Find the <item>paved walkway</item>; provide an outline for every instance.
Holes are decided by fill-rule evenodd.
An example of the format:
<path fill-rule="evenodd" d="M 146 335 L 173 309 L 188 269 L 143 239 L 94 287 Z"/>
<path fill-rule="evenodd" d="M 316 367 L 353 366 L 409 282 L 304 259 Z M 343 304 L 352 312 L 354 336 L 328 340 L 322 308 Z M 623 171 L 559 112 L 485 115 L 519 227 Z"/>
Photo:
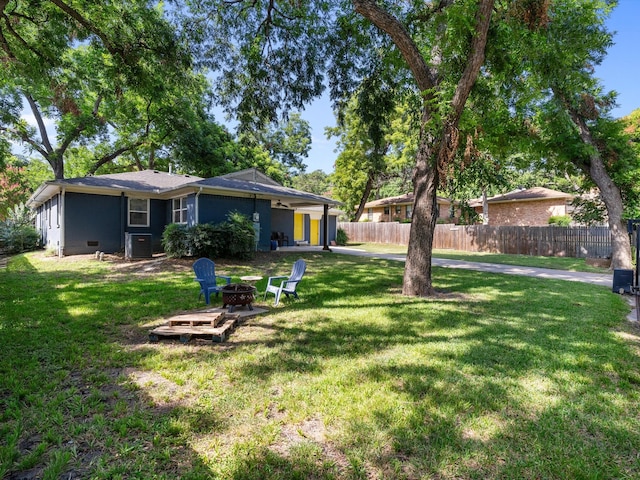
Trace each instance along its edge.
<path fill-rule="evenodd" d="M 505 274 L 528 276 L 540 278 L 581 282 L 594 284 L 604 286 L 611 288 L 613 284 L 613 276 L 609 273 L 604 274 L 594 273 L 567 271 L 543 268 L 526 267 L 478 262 L 444 259 L 433 257 L 431 265 L 446 268 L 454 268 Z M 406 261 L 406 255 L 402 254 L 395 254 L 373 253 L 348 247 L 331 247 L 332 251 L 338 253 L 400 261 Z"/>

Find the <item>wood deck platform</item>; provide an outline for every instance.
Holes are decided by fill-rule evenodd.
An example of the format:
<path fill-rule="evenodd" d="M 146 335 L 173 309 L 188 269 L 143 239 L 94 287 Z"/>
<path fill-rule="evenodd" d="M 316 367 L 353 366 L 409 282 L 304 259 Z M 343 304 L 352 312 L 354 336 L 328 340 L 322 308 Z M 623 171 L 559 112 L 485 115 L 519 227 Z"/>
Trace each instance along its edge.
<path fill-rule="evenodd" d="M 219 343 L 225 341 L 238 324 L 240 315 L 223 312 L 193 312 L 174 316 L 169 319 L 167 324 L 155 328 L 149 332 L 149 341 L 154 342 L 159 341 L 160 337 L 178 337 L 183 343 L 187 343 L 194 337 L 209 339 L 213 342 Z"/>

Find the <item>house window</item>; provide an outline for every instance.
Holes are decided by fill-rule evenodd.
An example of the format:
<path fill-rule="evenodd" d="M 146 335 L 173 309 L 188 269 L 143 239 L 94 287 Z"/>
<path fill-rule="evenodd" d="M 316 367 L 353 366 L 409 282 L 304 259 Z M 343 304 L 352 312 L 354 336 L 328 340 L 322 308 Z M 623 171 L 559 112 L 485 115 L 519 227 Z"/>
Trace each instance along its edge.
<path fill-rule="evenodd" d="M 405 218 L 410 219 L 412 218 L 412 207 L 411 205 L 407 205 L 406 207 L 406 211 Z"/>
<path fill-rule="evenodd" d="M 373 209 L 371 208 L 370 207 L 367 211 L 367 217 L 369 221 L 373 221 Z"/>
<path fill-rule="evenodd" d="M 135 226 L 144 227 L 149 226 L 149 199 L 129 198 L 129 219 L 128 226 Z"/>
<path fill-rule="evenodd" d="M 384 209 L 384 215 L 387 215 L 387 217 L 390 213 L 390 208 L 389 206 L 385 206 Z"/>
<path fill-rule="evenodd" d="M 400 217 L 402 212 L 402 206 L 400 205 L 396 205 L 395 208 L 395 213 L 396 217 Z"/>
<path fill-rule="evenodd" d="M 172 218 L 174 223 L 178 223 L 183 224 L 187 223 L 187 197 L 181 197 L 183 198 L 172 199 Z"/>

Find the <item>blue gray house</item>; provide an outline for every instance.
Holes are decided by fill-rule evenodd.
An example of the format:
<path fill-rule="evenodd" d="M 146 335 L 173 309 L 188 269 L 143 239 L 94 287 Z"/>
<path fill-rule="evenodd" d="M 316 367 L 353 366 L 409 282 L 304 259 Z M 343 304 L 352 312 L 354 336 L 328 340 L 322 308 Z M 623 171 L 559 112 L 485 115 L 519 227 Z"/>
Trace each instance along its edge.
<path fill-rule="evenodd" d="M 27 202 L 36 212 L 36 226 L 40 233 L 44 248 L 55 250 L 60 256 L 91 253 L 102 251 L 106 253 L 126 252 L 132 241 L 145 240 L 153 252 L 162 252 L 161 237 L 165 227 L 171 223 L 181 223 L 189 226 L 200 223 L 219 223 L 225 221 L 230 211 L 238 211 L 250 217 L 258 233 L 257 246 L 258 250 L 270 250 L 275 233 L 289 244 L 328 245 L 336 237 L 338 211 L 333 208 L 339 203 L 329 198 L 285 187 L 255 169 L 249 169 L 222 176 L 205 179 L 199 177 L 150 170 L 49 181 L 40 186 Z"/>

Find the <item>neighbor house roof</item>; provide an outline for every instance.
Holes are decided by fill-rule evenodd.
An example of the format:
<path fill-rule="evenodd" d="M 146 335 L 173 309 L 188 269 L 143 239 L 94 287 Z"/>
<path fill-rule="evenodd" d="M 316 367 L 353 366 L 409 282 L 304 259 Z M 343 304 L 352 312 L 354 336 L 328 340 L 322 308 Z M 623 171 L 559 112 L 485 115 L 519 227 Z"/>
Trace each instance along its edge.
<path fill-rule="evenodd" d="M 38 206 L 62 190 L 74 192 L 110 195 L 119 195 L 123 193 L 144 195 L 159 198 L 171 198 L 191 192 L 205 191 L 211 194 L 235 196 L 254 196 L 261 199 L 270 199 L 275 207 L 284 204 L 292 207 L 316 205 L 321 204 L 336 205 L 340 203 L 325 197 L 284 187 L 255 169 L 249 169 L 227 175 L 205 179 L 201 177 L 150 170 L 73 178 L 46 182 L 36 190 L 29 200 L 27 205 Z"/>
<path fill-rule="evenodd" d="M 573 195 L 543 187 L 534 187 L 527 189 L 519 189 L 487 199 L 487 203 L 494 204 L 512 202 L 537 201 L 552 199 L 569 199 L 573 198 Z M 482 206 L 482 199 L 476 199 L 469 202 L 470 207 Z"/>
<path fill-rule="evenodd" d="M 398 205 L 409 204 L 413 204 L 414 198 L 414 193 L 408 193 L 400 196 L 388 197 L 368 202 L 365 204 L 365 208 L 372 208 L 384 206 Z M 451 204 L 450 200 L 446 198 L 437 196 L 437 199 L 439 204 Z"/>

